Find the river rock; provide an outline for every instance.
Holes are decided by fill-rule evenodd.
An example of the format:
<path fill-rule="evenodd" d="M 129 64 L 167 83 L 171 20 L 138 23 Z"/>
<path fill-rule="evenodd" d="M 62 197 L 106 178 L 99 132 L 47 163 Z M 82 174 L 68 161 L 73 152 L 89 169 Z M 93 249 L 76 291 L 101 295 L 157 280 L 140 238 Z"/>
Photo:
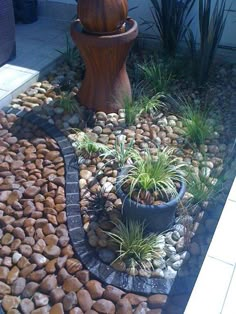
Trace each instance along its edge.
<path fill-rule="evenodd" d="M 36 306 L 37 307 L 41 307 L 47 305 L 49 302 L 49 297 L 47 295 L 37 292 L 36 292 L 33 297 L 33 300 Z"/>
<path fill-rule="evenodd" d="M 93 304 L 93 309 L 97 311 L 98 313 L 105 314 L 114 314 L 115 312 L 115 306 L 111 301 L 103 299 L 101 299 L 97 301 Z"/>
<path fill-rule="evenodd" d="M 65 293 L 63 289 L 58 287 L 54 289 L 50 292 L 50 300 L 52 304 L 55 304 L 61 302 L 65 295 Z"/>
<path fill-rule="evenodd" d="M 8 275 L 9 271 L 8 267 L 2 266 L 0 266 L 0 281 L 6 282 Z"/>
<path fill-rule="evenodd" d="M 23 298 L 31 298 L 38 289 L 39 285 L 39 283 L 34 282 L 31 282 L 27 283 L 23 292 L 22 295 Z"/>
<path fill-rule="evenodd" d="M 167 295 L 163 294 L 155 294 L 150 296 L 149 296 L 148 300 L 148 304 L 151 309 L 160 308 L 160 307 L 164 307 L 164 306 L 166 303 L 167 299 Z"/>
<path fill-rule="evenodd" d="M 93 301 L 88 291 L 84 289 L 80 289 L 82 290 L 78 291 L 77 296 L 78 302 L 80 307 L 83 311 L 84 312 L 85 312 L 91 309 L 93 304 Z"/>
<path fill-rule="evenodd" d="M 104 298 L 109 300 L 115 303 L 117 303 L 125 293 L 124 291 L 120 290 L 120 289 L 110 285 L 108 285 L 108 287 L 107 285 L 103 294 L 103 296 Z"/>
<path fill-rule="evenodd" d="M 21 295 L 24 289 L 25 289 L 26 283 L 26 279 L 22 277 L 17 278 L 13 283 L 12 286 L 12 294 L 16 296 L 17 296 Z"/>
<path fill-rule="evenodd" d="M 125 295 L 124 298 L 125 299 L 129 300 L 130 304 L 135 306 L 141 303 L 142 302 L 148 301 L 147 300 L 147 298 L 146 297 L 131 293 L 129 293 Z"/>
<path fill-rule="evenodd" d="M 132 314 L 132 307 L 128 299 L 121 299 L 117 302 L 116 307 L 116 314 Z"/>
<path fill-rule="evenodd" d="M 20 299 L 18 297 L 7 295 L 5 295 L 3 299 L 1 304 L 2 304 L 3 309 L 7 312 L 12 309 L 16 309 L 18 306 L 20 302 Z"/>
<path fill-rule="evenodd" d="M 67 293 L 63 299 L 63 307 L 65 311 L 68 311 L 72 309 L 77 303 L 77 297 L 75 292 L 69 292 L 68 295 Z"/>
<path fill-rule="evenodd" d="M 49 275 L 45 277 L 42 281 L 40 285 L 40 290 L 45 293 L 49 293 L 51 291 L 55 288 L 56 288 L 57 284 L 57 280 L 55 275 Z"/>
<path fill-rule="evenodd" d="M 5 296 L 3 295 L 7 295 L 11 293 L 11 287 L 8 285 L 0 281 L 0 297 Z"/>
<path fill-rule="evenodd" d="M 62 303 L 58 303 L 54 305 L 53 306 L 50 310 L 49 314 L 64 314 L 63 305 Z"/>
<path fill-rule="evenodd" d="M 83 285 L 78 279 L 74 277 L 70 277 L 65 280 L 63 284 L 63 288 L 65 292 L 70 292 L 72 291 L 77 292 Z"/>
<path fill-rule="evenodd" d="M 105 289 L 104 289 L 99 281 L 95 280 L 91 280 L 86 283 L 86 287 L 88 290 L 92 298 L 93 299 L 97 299 L 101 298 Z"/>
<path fill-rule="evenodd" d="M 23 314 L 28 314 L 32 312 L 35 308 L 34 304 L 30 299 L 26 298 L 24 299 L 22 299 L 20 303 L 20 308 Z"/>

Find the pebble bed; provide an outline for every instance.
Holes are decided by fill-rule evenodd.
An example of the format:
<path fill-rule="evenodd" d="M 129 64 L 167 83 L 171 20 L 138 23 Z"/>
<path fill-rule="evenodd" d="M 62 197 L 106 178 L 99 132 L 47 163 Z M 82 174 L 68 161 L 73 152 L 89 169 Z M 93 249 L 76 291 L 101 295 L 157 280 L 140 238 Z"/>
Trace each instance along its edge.
<path fill-rule="evenodd" d="M 104 285 L 91 277 L 89 272 L 76 257 L 69 239 L 65 206 L 65 173 L 64 162 L 56 142 L 37 128 L 25 122 L 13 114 L 6 114 L 1 111 L 0 116 L 1 133 L 0 152 L 0 208 L 1 212 L 0 223 L 1 227 L 0 254 L 0 294 L 3 309 L 8 313 L 134 313 L 161 313 L 167 299 L 166 294 L 142 295 L 128 293 L 111 285 Z M 174 115 L 159 114 L 155 123 L 147 117 L 137 121 L 136 126 L 126 128 L 124 121 L 124 111 L 120 110 L 119 114 L 96 113 L 95 126 L 88 127 L 89 123 L 85 123 L 86 110 L 74 115 L 66 113 L 58 104 L 61 94 L 54 86 L 64 81 L 78 79 L 78 74 L 65 66 L 58 71 L 50 74 L 49 80 L 35 83 L 25 92 L 12 101 L 11 107 L 34 112 L 68 134 L 68 128 L 80 128 L 94 140 L 110 146 L 114 145 L 116 138 L 121 138 L 128 143 L 134 138 L 137 149 L 143 150 L 149 147 L 154 155 L 157 151 L 157 147 L 171 145 L 178 147 L 178 157 L 193 167 L 195 172 L 201 172 L 210 177 L 216 176 L 222 171 L 223 157 L 229 153 L 231 147 L 225 144 L 225 138 L 221 135 L 226 131 L 221 125 L 214 134 L 214 139 L 201 147 L 197 153 L 183 147 L 183 137 L 181 121 Z M 98 249 L 98 254 L 103 261 L 109 263 L 106 252 L 107 248 L 106 238 L 100 229 L 109 230 L 113 227 L 104 220 L 102 224 L 90 223 L 90 216 L 83 210 L 86 206 L 87 197 L 102 189 L 108 196 L 107 208 L 111 209 L 109 219 L 120 217 L 121 203 L 115 193 L 117 170 L 109 166 L 97 181 L 94 177 L 104 161 L 97 156 L 92 159 L 87 158 L 79 159 L 79 184 L 81 196 L 80 204 L 84 226 L 90 245 Z M 155 268 L 152 273 L 143 272 L 132 274 L 147 277 L 167 278 L 174 279 L 184 260 L 200 254 L 201 249 L 198 243 L 193 241 L 186 251 L 185 244 L 186 224 L 190 231 L 187 236 L 193 237 L 205 212 L 205 203 L 202 208 L 197 207 L 191 215 L 177 216 L 173 230 L 165 233 L 165 258 L 155 262 Z M 205 228 L 209 231 L 215 223 L 209 215 Z M 75 95 L 80 86 L 70 85 L 71 94 Z M 117 270 L 130 272 L 121 264 L 113 266 Z M 73 132 L 68 136 L 73 144 L 74 138 Z M 203 153 L 207 153 L 207 164 L 203 159 Z M 205 246 L 209 242 L 210 236 L 205 240 Z M 190 272 L 193 265 L 189 265 Z"/>
<path fill-rule="evenodd" d="M 147 297 L 131 293 L 127 293 L 111 285 L 104 286 L 98 281 L 90 278 L 90 274 L 75 256 L 70 242 L 67 225 L 67 217 L 65 209 L 65 173 L 64 162 L 56 142 L 35 126 L 19 118 L 14 114 L 6 114 L 1 110 L 0 115 L 1 155 L 0 178 L 0 205 L 1 211 L 0 224 L 1 228 L 0 253 L 0 292 L 2 308 L 8 313 L 95 313 L 137 313 L 148 312 L 161 313 L 161 309 L 166 301 L 167 295 L 156 294 Z"/>

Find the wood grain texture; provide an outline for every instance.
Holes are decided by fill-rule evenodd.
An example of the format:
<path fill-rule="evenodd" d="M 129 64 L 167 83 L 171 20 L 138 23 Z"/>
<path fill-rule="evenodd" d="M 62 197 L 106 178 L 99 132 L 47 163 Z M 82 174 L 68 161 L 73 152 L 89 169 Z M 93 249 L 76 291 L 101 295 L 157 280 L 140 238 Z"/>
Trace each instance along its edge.
<path fill-rule="evenodd" d="M 84 28 L 87 32 L 94 33 L 98 33 L 103 34 L 116 32 L 122 26 L 125 21 L 127 17 L 128 11 L 128 5 L 127 0 L 79 0 L 78 5 L 78 16 Z"/>
<path fill-rule="evenodd" d="M 138 33 L 138 27 L 136 22 L 130 19 L 131 29 L 122 34 L 109 36 L 96 36 L 87 34 L 79 31 L 76 26 L 80 22 L 78 21 L 73 22 L 71 28 L 71 35 L 75 43 L 78 48 L 86 66 L 86 71 L 85 76 L 78 94 L 79 102 L 84 106 L 95 111 L 103 111 L 107 113 L 116 112 L 121 108 L 123 108 L 125 98 L 128 97 L 131 99 L 131 88 L 129 79 L 126 70 L 126 59 L 130 48 Z"/>

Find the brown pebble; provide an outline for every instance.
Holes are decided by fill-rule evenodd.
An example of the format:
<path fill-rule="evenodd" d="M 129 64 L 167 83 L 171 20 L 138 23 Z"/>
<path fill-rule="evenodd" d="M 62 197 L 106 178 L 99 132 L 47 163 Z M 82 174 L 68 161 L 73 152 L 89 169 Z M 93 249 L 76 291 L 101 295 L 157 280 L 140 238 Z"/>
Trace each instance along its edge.
<path fill-rule="evenodd" d="M 51 308 L 49 313 L 52 314 L 64 314 L 63 305 L 62 303 L 58 303 L 54 305 L 53 304 L 52 308 Z"/>
<path fill-rule="evenodd" d="M 120 299 L 116 305 L 116 314 L 132 314 L 132 307 L 128 299 Z"/>
<path fill-rule="evenodd" d="M 40 290 L 45 293 L 47 293 L 51 291 L 55 288 L 56 288 L 57 284 L 57 280 L 55 275 L 47 275 L 42 281 L 40 285 Z"/>
<path fill-rule="evenodd" d="M 97 301 L 93 304 L 93 309 L 94 309 L 98 312 L 102 314 L 114 314 L 115 312 L 115 305 L 110 301 L 105 299 L 101 299 Z"/>
<path fill-rule="evenodd" d="M 4 310 L 8 313 L 8 311 L 12 309 L 16 309 L 18 306 L 20 302 L 20 299 L 18 297 L 7 295 L 5 295 L 3 299 L 1 304 Z"/>
<path fill-rule="evenodd" d="M 86 285 L 85 285 L 89 292 L 92 298 L 92 299 L 96 299 L 101 298 L 105 289 L 104 289 L 99 281 L 95 280 L 91 280 L 87 282 Z"/>
<path fill-rule="evenodd" d="M 54 289 L 50 292 L 50 301 L 53 305 L 54 304 L 58 303 L 62 301 L 65 295 L 65 293 L 63 289 L 58 287 Z"/>
<path fill-rule="evenodd" d="M 88 291 L 84 289 L 80 289 L 82 290 L 78 291 L 77 296 L 78 301 L 80 308 L 84 311 L 82 312 L 86 312 L 86 311 L 91 309 L 93 304 L 93 301 Z"/>

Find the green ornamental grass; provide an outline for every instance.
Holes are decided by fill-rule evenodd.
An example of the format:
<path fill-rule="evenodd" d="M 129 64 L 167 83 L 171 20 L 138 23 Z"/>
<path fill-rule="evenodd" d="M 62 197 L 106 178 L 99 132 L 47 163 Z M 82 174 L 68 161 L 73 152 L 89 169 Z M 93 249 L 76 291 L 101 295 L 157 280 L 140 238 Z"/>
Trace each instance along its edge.
<path fill-rule="evenodd" d="M 189 193 L 193 195 L 193 197 L 189 200 L 193 204 L 200 204 L 205 201 L 212 197 L 216 191 L 220 189 L 220 185 L 218 180 L 213 178 L 209 178 L 201 174 L 198 175 L 192 172 L 189 172 L 187 176 L 187 189 Z"/>
<path fill-rule="evenodd" d="M 101 154 L 101 157 L 106 159 L 107 158 L 114 161 L 118 164 L 119 167 L 123 167 L 130 158 L 131 160 L 137 158 L 138 154 L 137 150 L 134 149 L 134 139 L 133 139 L 127 144 L 126 145 L 124 141 L 119 141 L 116 137 L 115 145 L 114 149 L 109 149 L 105 152 Z"/>
<path fill-rule="evenodd" d="M 144 64 L 140 65 L 139 66 L 144 75 L 144 77 L 148 82 L 152 90 L 155 94 L 158 93 L 167 93 L 169 89 L 173 76 L 170 70 L 163 64 L 156 61 L 152 59 L 151 61 L 145 61 Z"/>
<path fill-rule="evenodd" d="M 78 130 L 74 130 L 76 134 L 75 140 L 72 145 L 76 148 L 75 149 L 81 153 L 83 153 L 84 152 L 89 154 L 90 156 L 97 153 L 104 153 L 108 151 L 109 149 L 106 145 L 99 143 L 95 142 L 89 138 L 89 136 L 85 133 Z"/>
<path fill-rule="evenodd" d="M 166 148 L 162 151 L 159 151 L 156 157 L 152 156 L 148 150 L 145 157 L 145 158 L 138 157 L 133 164 L 129 165 L 128 173 L 121 178 L 121 186 L 128 186 L 129 193 L 130 197 L 135 191 L 137 194 L 137 199 L 140 199 L 140 194 L 143 193 L 147 195 L 154 191 L 158 192 L 162 198 L 168 196 L 166 195 L 176 196 L 177 194 L 176 186 L 175 182 L 181 182 L 185 174 L 184 168 L 185 166 L 184 164 L 179 162 L 178 158 L 173 155 L 173 149 Z"/>
<path fill-rule="evenodd" d="M 182 108 L 182 118 L 183 124 L 185 128 L 185 135 L 188 139 L 190 142 L 194 143 L 198 146 L 205 143 L 206 139 L 210 137 L 212 132 L 212 127 L 213 126 L 208 123 L 209 113 L 207 110 L 200 108 L 200 106 L 185 102 Z"/>
<path fill-rule="evenodd" d="M 125 225 L 122 221 L 118 221 L 114 232 L 106 232 L 109 236 L 111 238 L 111 242 L 117 246 L 117 251 L 118 255 L 117 259 L 113 262 L 120 260 L 124 261 L 127 265 L 131 265 L 135 267 L 135 268 L 148 269 L 152 268 L 152 264 L 151 261 L 156 258 L 160 258 L 163 254 L 163 251 L 165 243 L 165 239 L 163 235 L 158 235 L 153 233 L 146 235 L 144 233 L 144 224 L 140 223 L 136 221 L 127 221 Z"/>
<path fill-rule="evenodd" d="M 59 101 L 59 106 L 64 109 L 65 112 L 68 113 L 76 113 L 74 112 L 78 111 L 78 104 L 74 96 L 73 96 L 68 93 L 64 93 Z"/>

